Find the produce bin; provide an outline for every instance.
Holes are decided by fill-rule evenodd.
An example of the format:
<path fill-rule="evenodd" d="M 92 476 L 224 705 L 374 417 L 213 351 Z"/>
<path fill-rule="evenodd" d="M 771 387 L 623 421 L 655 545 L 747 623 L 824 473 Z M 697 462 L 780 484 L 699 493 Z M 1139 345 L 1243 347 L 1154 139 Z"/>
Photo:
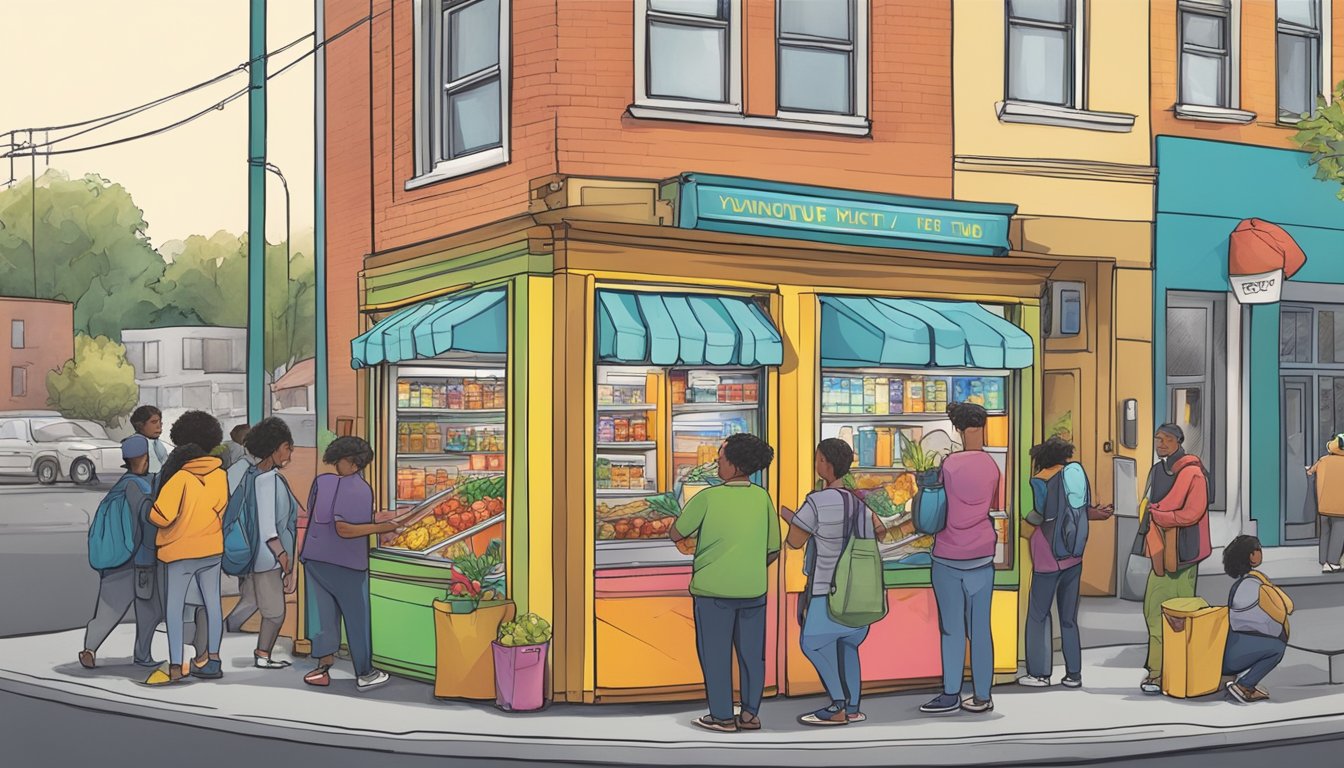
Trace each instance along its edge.
<path fill-rule="evenodd" d="M 497 707 L 506 711 L 534 711 L 542 708 L 544 704 L 545 674 L 549 642 L 538 645 L 518 646 L 506 646 L 493 642 L 493 652 Z"/>
<path fill-rule="evenodd" d="M 434 692 L 436 698 L 490 700 L 495 697 L 495 685 L 491 647 L 500 625 L 515 618 L 515 606 L 513 601 L 481 602 L 476 611 L 468 613 L 453 613 L 453 607 L 446 601 L 433 602 L 435 631 L 436 661 Z"/>
<path fill-rule="evenodd" d="M 1162 690 L 1164 694 L 1176 698 L 1192 698 L 1216 692 L 1221 685 L 1222 665 L 1229 625 L 1228 609 L 1223 606 L 1212 607 L 1202 598 L 1177 598 L 1163 602 L 1163 661 Z"/>

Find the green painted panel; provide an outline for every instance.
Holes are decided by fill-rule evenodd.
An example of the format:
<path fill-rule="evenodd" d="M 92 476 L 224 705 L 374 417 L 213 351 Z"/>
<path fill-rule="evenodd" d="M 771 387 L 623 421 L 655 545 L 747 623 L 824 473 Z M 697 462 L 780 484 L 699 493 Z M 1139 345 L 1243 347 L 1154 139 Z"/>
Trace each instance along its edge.
<path fill-rule="evenodd" d="M 404 673 L 418 671 L 432 679 L 436 663 L 435 655 L 436 651 L 432 600 L 443 594 L 442 589 L 397 585 L 375 578 L 370 580 L 370 602 L 373 645 L 376 659 L 388 664 L 390 670 Z M 387 593 L 420 598 L 413 602 L 399 599 Z"/>
<path fill-rule="evenodd" d="M 1248 401 L 1258 405 L 1250 409 L 1250 453 L 1248 466 L 1256 468 L 1250 475 L 1250 514 L 1257 524 L 1257 535 L 1264 546 L 1277 546 L 1281 544 L 1283 523 L 1281 482 L 1283 441 L 1281 419 L 1282 408 L 1279 375 L 1280 312 L 1278 303 L 1250 307 L 1250 340 Z"/>
<path fill-rule="evenodd" d="M 386 273 L 370 275 L 366 278 L 365 304 L 376 305 L 400 302 L 430 293 L 447 290 L 456 286 L 469 285 L 475 286 L 506 279 L 525 274 L 552 274 L 554 261 L 550 254 L 529 254 L 524 244 L 515 244 L 456 259 L 426 264 Z"/>
<path fill-rule="evenodd" d="M 420 580 L 440 580 L 446 587 L 449 577 L 447 563 L 422 560 L 418 558 L 400 557 L 387 552 L 371 552 L 370 565 L 371 575 L 375 578 L 380 576 L 403 577 Z"/>

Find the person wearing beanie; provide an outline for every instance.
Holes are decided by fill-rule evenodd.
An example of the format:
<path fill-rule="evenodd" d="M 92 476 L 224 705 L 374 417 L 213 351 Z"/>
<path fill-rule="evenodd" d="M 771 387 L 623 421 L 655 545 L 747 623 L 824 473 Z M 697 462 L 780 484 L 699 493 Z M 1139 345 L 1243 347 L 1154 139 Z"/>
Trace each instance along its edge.
<path fill-rule="evenodd" d="M 1339 562 L 1344 555 L 1344 433 L 1332 438 L 1326 445 L 1327 454 L 1307 469 L 1307 475 L 1314 478 L 1318 513 L 1320 517 L 1319 557 L 1323 573 L 1339 573 L 1344 571 Z"/>

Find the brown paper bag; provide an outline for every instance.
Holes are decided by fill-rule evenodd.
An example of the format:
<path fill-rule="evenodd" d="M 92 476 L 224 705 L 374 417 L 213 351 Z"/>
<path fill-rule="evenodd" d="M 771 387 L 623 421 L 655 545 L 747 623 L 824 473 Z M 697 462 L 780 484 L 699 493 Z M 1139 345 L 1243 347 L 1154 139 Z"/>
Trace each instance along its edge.
<path fill-rule="evenodd" d="M 496 639 L 499 625 L 514 619 L 516 611 L 513 601 L 481 602 L 475 612 L 461 614 L 452 613 L 450 604 L 436 600 L 433 604 L 434 612 L 436 651 L 435 697 L 480 700 L 492 700 L 496 697 L 491 643 Z"/>

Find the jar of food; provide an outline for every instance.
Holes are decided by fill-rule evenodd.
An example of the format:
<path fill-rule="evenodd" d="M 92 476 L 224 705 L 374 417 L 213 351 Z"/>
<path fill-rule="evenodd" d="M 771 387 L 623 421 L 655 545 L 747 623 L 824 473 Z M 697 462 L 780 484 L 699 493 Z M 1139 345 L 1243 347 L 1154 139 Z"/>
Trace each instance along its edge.
<path fill-rule="evenodd" d="M 630 486 L 630 466 L 626 464 L 613 463 L 611 469 L 611 482 L 612 488 L 619 489 L 628 489 Z"/>
<path fill-rule="evenodd" d="M 398 423 L 397 440 L 397 449 L 399 453 L 409 453 L 409 423 Z"/>
<path fill-rule="evenodd" d="M 463 397 L 464 393 L 462 379 L 449 379 L 446 388 L 446 396 L 447 408 L 451 410 L 461 410 L 464 408 Z"/>
<path fill-rule="evenodd" d="M 481 410 L 483 407 L 483 388 L 481 382 L 477 380 L 468 380 L 464 386 L 464 407 L 468 410 Z"/>
<path fill-rule="evenodd" d="M 614 442 L 614 419 L 609 416 L 602 416 L 598 418 L 597 439 L 598 443 L 609 443 Z"/>
<path fill-rule="evenodd" d="M 485 454 L 471 454 L 470 459 L 470 467 L 471 471 L 480 472 L 487 470 L 487 462 Z"/>
<path fill-rule="evenodd" d="M 630 439 L 634 442 L 646 442 L 648 439 L 647 418 L 642 416 L 632 418 L 630 425 Z"/>
<path fill-rule="evenodd" d="M 487 471 L 503 471 L 504 469 L 505 458 L 502 454 L 495 453 L 487 455 Z"/>
<path fill-rule="evenodd" d="M 443 452 L 443 436 L 440 428 L 437 423 L 427 423 L 425 426 L 426 430 L 425 439 L 425 453 L 439 453 Z"/>
<path fill-rule="evenodd" d="M 613 419 L 613 442 L 628 442 L 630 439 L 630 420 L 625 417 L 621 417 Z"/>
<path fill-rule="evenodd" d="M 408 452 L 414 454 L 419 454 L 425 452 L 424 428 L 422 423 L 413 423 L 409 425 Z"/>
<path fill-rule="evenodd" d="M 631 465 L 629 471 L 629 488 L 637 490 L 644 490 L 644 467 L 639 465 Z"/>

